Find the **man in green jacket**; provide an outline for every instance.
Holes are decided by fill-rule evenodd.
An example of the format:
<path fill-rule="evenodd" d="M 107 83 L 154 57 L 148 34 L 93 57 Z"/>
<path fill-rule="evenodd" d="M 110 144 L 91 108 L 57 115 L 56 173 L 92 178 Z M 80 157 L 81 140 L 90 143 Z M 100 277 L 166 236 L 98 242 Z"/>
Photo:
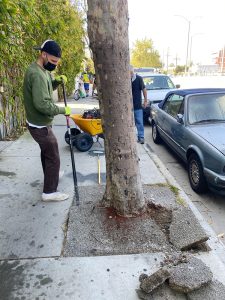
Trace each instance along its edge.
<path fill-rule="evenodd" d="M 71 111 L 71 107 L 60 107 L 53 103 L 53 89 L 56 89 L 59 84 L 66 81 L 66 76 L 62 75 L 53 80 L 50 73 L 55 69 L 61 57 L 61 48 L 54 40 L 47 40 L 39 47 L 34 48 L 40 51 L 37 61 L 32 63 L 28 68 L 25 74 L 23 87 L 24 101 L 28 129 L 34 140 L 39 144 L 41 151 L 41 159 L 44 176 L 44 184 L 42 196 L 42 201 L 60 201 L 65 200 L 70 196 L 66 194 L 58 192 L 57 190 L 59 178 L 60 160 L 57 140 L 52 130 L 52 122 L 55 115 L 61 114 L 70 115 Z"/>

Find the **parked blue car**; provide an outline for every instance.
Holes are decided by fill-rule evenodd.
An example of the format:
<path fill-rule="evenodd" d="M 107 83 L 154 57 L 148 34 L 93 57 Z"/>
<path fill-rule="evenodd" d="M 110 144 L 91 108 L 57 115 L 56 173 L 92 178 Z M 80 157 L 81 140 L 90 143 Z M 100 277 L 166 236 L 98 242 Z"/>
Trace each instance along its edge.
<path fill-rule="evenodd" d="M 173 150 L 187 163 L 189 180 L 193 190 L 198 193 L 202 193 L 206 191 L 208 187 L 214 191 L 220 192 L 221 194 L 225 194 L 225 89 L 218 89 L 213 88 L 209 89 L 182 89 L 169 92 L 163 101 L 158 104 L 151 105 L 152 121 L 152 136 L 153 140 L 156 144 L 163 140 Z"/>

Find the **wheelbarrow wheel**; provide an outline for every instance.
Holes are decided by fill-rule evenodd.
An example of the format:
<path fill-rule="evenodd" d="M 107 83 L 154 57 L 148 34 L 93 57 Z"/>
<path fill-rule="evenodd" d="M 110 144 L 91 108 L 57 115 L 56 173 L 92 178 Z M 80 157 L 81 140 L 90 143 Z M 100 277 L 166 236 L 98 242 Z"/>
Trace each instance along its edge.
<path fill-rule="evenodd" d="M 74 140 L 75 136 L 81 133 L 81 131 L 79 129 L 75 128 L 71 128 L 71 136 L 73 146 L 74 144 Z M 69 136 L 68 131 L 66 131 L 65 136 L 65 140 L 68 145 L 69 143 Z"/>
<path fill-rule="evenodd" d="M 87 151 L 92 147 L 93 143 L 93 139 L 91 135 L 83 132 L 75 136 L 73 145 L 80 151 L 82 152 L 86 152 Z"/>

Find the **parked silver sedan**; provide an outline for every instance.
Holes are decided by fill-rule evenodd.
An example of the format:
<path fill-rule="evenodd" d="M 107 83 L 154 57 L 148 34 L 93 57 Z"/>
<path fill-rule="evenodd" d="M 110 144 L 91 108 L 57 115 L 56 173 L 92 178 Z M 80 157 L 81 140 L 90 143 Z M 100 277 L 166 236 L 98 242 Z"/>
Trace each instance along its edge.
<path fill-rule="evenodd" d="M 194 89 L 186 90 L 183 89 L 174 91 L 168 93 L 163 101 L 158 104 L 153 104 L 151 108 L 152 110 L 152 138 L 155 143 L 160 143 L 161 140 L 165 141 L 187 164 L 189 178 L 192 189 L 198 193 L 202 193 L 206 191 L 208 187 L 214 191 L 225 194 L 225 89 Z"/>
<path fill-rule="evenodd" d="M 153 73 L 155 74 L 149 74 L 139 73 L 137 74 L 141 74 L 142 77 L 147 91 L 147 96 L 148 102 L 147 106 L 143 111 L 143 116 L 144 122 L 146 125 L 150 123 L 151 125 L 151 104 L 158 103 L 162 101 L 165 97 L 168 92 L 175 89 L 180 88 L 179 84 L 175 85 L 169 76 L 163 74 L 159 74 Z"/>

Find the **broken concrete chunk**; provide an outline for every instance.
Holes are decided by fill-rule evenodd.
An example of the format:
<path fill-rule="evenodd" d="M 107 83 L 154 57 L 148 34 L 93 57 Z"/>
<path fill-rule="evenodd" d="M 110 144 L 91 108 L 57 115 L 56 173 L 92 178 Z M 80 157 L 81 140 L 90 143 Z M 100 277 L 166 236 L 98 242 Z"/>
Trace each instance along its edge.
<path fill-rule="evenodd" d="M 144 273 L 142 273 L 139 277 L 139 281 L 141 282 L 145 279 L 148 278 L 148 275 Z"/>
<path fill-rule="evenodd" d="M 224 300 L 225 298 L 225 286 L 221 283 L 218 281 L 214 281 L 209 284 L 203 287 L 202 288 L 192 292 L 187 295 L 188 300 L 203 300 L 201 299 L 208 300 Z"/>
<path fill-rule="evenodd" d="M 209 267 L 204 264 L 201 260 L 194 257 L 191 257 L 187 263 L 182 263 L 177 266 L 173 267 L 170 271 L 171 275 L 169 279 L 169 286 L 173 289 L 179 292 L 188 293 L 198 289 L 212 281 L 213 275 Z"/>
<path fill-rule="evenodd" d="M 143 300 L 186 300 L 186 294 L 182 294 L 177 292 L 173 290 L 168 287 L 168 284 L 163 284 L 157 288 L 149 294 L 145 293 L 144 291 L 140 289 L 135 291 L 137 292 L 139 298 Z"/>
<path fill-rule="evenodd" d="M 170 274 L 168 270 L 164 268 L 162 268 L 157 271 L 149 276 L 145 278 L 141 281 L 140 287 L 144 292 L 149 293 L 152 291 L 160 285 L 164 283 L 170 276 Z"/>
<path fill-rule="evenodd" d="M 165 258 L 163 262 L 160 263 L 161 267 L 165 267 L 166 266 L 168 268 L 175 266 L 181 263 L 185 263 L 189 261 L 188 260 L 190 256 L 188 254 L 181 251 L 179 252 L 165 253 Z"/>
<path fill-rule="evenodd" d="M 187 208 L 182 207 L 178 209 L 173 211 L 173 215 L 172 220 L 170 227 L 170 236 L 169 234 L 170 241 L 177 249 L 182 250 L 187 250 L 202 243 L 206 241 L 209 237 L 205 231 L 203 229 L 197 219 L 194 215 L 191 210 Z"/>

